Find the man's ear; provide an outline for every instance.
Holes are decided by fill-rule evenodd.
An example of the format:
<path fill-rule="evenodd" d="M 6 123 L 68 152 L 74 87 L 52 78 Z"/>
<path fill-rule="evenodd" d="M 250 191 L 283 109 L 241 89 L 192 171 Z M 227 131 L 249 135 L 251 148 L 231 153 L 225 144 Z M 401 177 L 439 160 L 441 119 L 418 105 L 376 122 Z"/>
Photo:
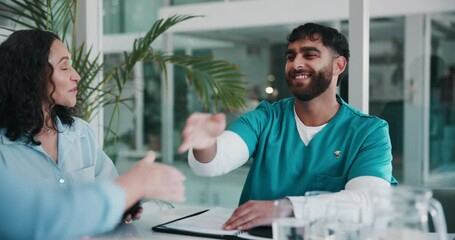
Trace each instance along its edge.
<path fill-rule="evenodd" d="M 334 61 L 334 69 L 333 74 L 336 75 L 340 75 L 345 69 L 347 65 L 347 61 L 345 57 L 341 56 L 338 56 Z"/>

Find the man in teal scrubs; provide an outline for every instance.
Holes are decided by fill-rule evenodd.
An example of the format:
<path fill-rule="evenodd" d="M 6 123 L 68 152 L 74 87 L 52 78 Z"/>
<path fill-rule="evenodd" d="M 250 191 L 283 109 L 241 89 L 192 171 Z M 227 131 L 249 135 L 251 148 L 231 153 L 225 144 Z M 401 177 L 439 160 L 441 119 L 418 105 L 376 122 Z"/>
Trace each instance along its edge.
<path fill-rule="evenodd" d="M 308 191 L 331 191 L 335 197 L 346 199 L 356 199 L 364 205 L 369 203 L 359 191 L 371 187 L 388 187 L 396 182 L 392 175 L 392 155 L 387 123 L 383 120 L 363 113 L 350 106 L 336 94 L 336 87 L 341 80 L 349 59 L 349 47 L 346 38 L 335 29 L 312 23 L 308 23 L 294 29 L 288 37 L 285 72 L 288 86 L 294 97 L 273 103 L 261 102 L 256 109 L 240 117 L 225 131 L 225 116 L 221 114 L 213 115 L 201 113 L 195 113 L 189 118 L 183 131 L 183 142 L 179 149 L 182 152 L 189 149 L 189 163 L 194 172 L 200 175 L 212 176 L 226 173 L 242 165 L 250 158 L 254 159 L 243 189 L 239 207 L 225 224 L 224 229 L 247 229 L 255 226 L 269 224 L 272 218 L 273 200 L 287 197 L 293 202 L 298 201 Z"/>

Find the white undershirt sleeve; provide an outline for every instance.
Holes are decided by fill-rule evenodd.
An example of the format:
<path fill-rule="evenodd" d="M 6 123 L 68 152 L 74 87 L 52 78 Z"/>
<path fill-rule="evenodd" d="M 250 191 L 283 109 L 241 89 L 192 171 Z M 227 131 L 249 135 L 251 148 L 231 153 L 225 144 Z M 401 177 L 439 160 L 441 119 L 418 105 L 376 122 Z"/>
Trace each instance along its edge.
<path fill-rule="evenodd" d="M 325 213 L 326 206 L 333 201 L 340 201 L 351 202 L 354 204 L 360 204 L 362 209 L 362 217 L 370 220 L 373 213 L 372 210 L 371 200 L 369 194 L 369 189 L 386 188 L 391 186 L 389 182 L 379 177 L 367 176 L 362 176 L 351 179 L 345 186 L 345 190 L 330 194 L 324 194 L 310 197 L 315 199 L 317 203 L 317 207 L 311 209 L 312 216 L 304 216 L 304 212 L 303 207 L 307 197 L 301 196 L 288 197 L 292 202 L 294 211 L 294 215 L 298 218 L 308 217 L 312 219 L 322 217 Z"/>
<path fill-rule="evenodd" d="M 191 147 L 188 154 L 188 162 L 190 167 L 195 174 L 202 176 L 217 176 L 225 174 L 239 167 L 248 161 L 249 157 L 249 151 L 247 145 L 239 135 L 231 131 L 225 130 L 217 139 L 217 148 L 216 155 L 212 161 L 207 163 L 202 163 L 196 160 Z"/>

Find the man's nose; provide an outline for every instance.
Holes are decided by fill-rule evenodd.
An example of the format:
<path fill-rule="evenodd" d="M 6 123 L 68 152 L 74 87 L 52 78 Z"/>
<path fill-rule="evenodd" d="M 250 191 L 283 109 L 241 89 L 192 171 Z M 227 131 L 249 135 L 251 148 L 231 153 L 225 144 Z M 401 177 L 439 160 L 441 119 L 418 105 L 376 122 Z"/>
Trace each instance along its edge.
<path fill-rule="evenodd" d="M 301 69 L 303 68 L 305 64 L 305 60 L 301 55 L 297 55 L 294 60 L 294 68 L 297 69 Z"/>

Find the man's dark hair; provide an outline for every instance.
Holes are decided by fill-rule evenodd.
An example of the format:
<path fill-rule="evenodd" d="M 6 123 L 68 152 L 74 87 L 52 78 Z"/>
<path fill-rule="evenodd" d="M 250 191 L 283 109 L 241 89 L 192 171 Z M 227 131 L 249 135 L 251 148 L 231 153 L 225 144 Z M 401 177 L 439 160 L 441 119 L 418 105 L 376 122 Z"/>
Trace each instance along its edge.
<path fill-rule="evenodd" d="M 58 116 L 63 124 L 71 126 L 74 122 L 72 116 L 76 110 L 58 105 L 55 105 L 55 102 L 48 93 L 48 83 L 55 87 L 51 79 L 54 70 L 49 62 L 50 47 L 55 40 L 59 40 L 59 37 L 53 33 L 41 30 L 34 29 L 32 30 L 19 30 L 10 35 L 0 46 L 0 128 L 5 130 L 5 135 L 12 141 L 21 140 L 27 143 L 31 143 L 35 145 L 40 145 L 40 142 L 34 138 L 41 130 L 44 124 L 43 102 L 47 102 L 50 106 L 50 117 L 55 124 Z"/>
<path fill-rule="evenodd" d="M 289 44 L 302 39 L 308 39 L 314 41 L 321 39 L 323 45 L 327 47 L 331 50 L 338 55 L 342 56 L 349 62 L 350 53 L 349 52 L 349 45 L 347 40 L 345 36 L 340 33 L 336 29 L 313 23 L 308 23 L 299 26 L 293 29 L 293 31 L 289 34 L 287 39 Z M 346 71 L 339 76 L 338 80 L 337 85 L 339 85 Z"/>

